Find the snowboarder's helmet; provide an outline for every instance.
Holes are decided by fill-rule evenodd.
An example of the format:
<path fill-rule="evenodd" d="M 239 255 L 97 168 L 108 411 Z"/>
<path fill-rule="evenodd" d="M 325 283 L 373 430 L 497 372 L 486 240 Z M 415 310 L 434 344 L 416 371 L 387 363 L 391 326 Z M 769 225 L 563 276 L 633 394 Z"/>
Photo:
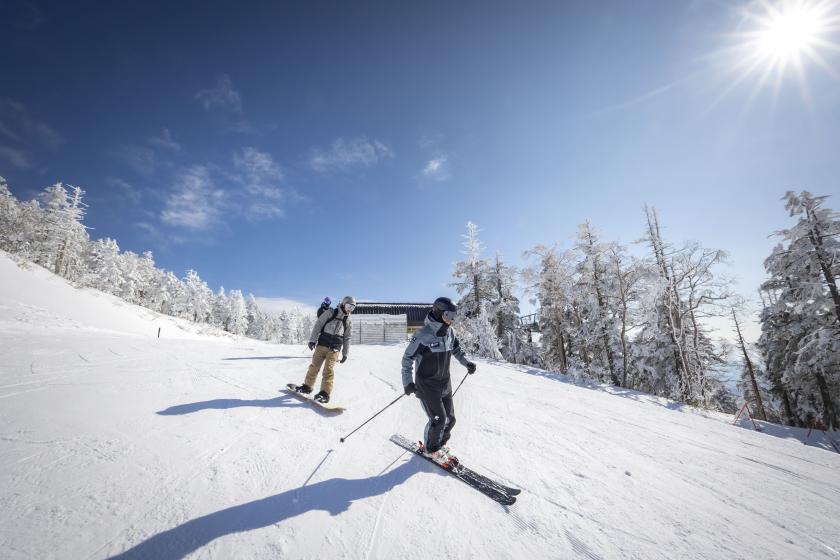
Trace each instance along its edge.
<path fill-rule="evenodd" d="M 457 307 L 449 297 L 439 297 L 434 302 L 432 308 L 432 313 L 435 318 L 439 320 L 443 320 L 449 323 L 453 322 L 457 316 Z"/>
<path fill-rule="evenodd" d="M 356 301 L 354 297 L 350 296 L 345 296 L 341 302 L 342 307 L 344 308 L 345 312 L 351 312 L 355 309 L 356 305 Z"/>

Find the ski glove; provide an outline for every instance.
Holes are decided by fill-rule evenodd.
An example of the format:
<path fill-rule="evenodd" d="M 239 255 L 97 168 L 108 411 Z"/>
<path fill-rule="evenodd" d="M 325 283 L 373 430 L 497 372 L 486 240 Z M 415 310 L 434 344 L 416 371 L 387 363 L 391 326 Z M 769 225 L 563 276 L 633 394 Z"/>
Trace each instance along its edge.
<path fill-rule="evenodd" d="M 345 354 L 343 354 L 341 359 L 339 363 L 343 363 L 347 360 L 348 356 Z"/>
<path fill-rule="evenodd" d="M 471 362 L 469 362 L 466 366 L 468 374 L 472 374 L 475 373 L 477 367 L 475 363 Z"/>
<path fill-rule="evenodd" d="M 311 342 L 308 343 L 308 347 L 310 350 L 314 350 L 317 343 Z"/>
<path fill-rule="evenodd" d="M 407 385 L 404 388 L 405 395 L 410 395 L 416 392 L 416 387 L 414 382 L 412 382 Z"/>

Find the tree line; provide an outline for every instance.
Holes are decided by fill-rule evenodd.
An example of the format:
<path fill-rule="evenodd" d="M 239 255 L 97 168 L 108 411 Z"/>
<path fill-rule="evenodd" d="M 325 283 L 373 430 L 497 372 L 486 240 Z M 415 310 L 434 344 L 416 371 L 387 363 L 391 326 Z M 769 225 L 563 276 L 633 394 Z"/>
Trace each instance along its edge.
<path fill-rule="evenodd" d="M 181 279 L 171 272 L 156 267 L 150 251 L 139 255 L 130 251 L 120 251 L 117 242 L 110 238 L 91 240 L 83 221 L 85 213 L 84 192 L 81 188 L 59 183 L 47 187 L 36 199 L 26 202 L 18 201 L 12 194 L 5 179 L 0 176 L 0 249 L 38 264 L 65 278 L 77 286 L 94 288 L 160 313 L 219 328 L 231 333 L 279 343 L 301 343 L 307 340 L 314 321 L 310 315 L 298 311 L 264 312 L 258 306 L 252 294 L 244 296 L 240 290 L 225 291 L 222 286 L 215 294 L 193 269 Z"/>
<path fill-rule="evenodd" d="M 464 237 L 464 259 L 455 264 L 453 285 L 461 297 L 461 338 L 470 351 L 489 358 L 534 365 L 602 383 L 642 391 L 697 406 L 732 412 L 738 407 L 737 397 L 724 381 L 734 350 L 739 358 L 741 394 L 760 419 L 793 425 L 837 428 L 840 397 L 840 294 L 836 285 L 840 269 L 840 217 L 824 205 L 826 198 L 805 192 L 787 192 L 783 199 L 794 225 L 774 233 L 780 240 L 764 263 L 767 279 L 759 288 L 761 336 L 756 344 L 748 344 L 741 335 L 747 303 L 733 291 L 733 280 L 725 275 L 726 252 L 693 242 L 676 245 L 664 237 L 655 208 L 644 207 L 644 232 L 635 255 L 626 244 L 605 240 L 588 221 L 579 226 L 573 246 L 564 250 L 557 246 L 537 245 L 524 253 L 528 265 L 518 270 L 504 262 L 500 254 L 485 259 L 477 225 L 469 222 Z M 538 309 L 538 333 L 529 325 L 519 324 L 520 308 L 515 292 L 525 292 Z M 733 326 L 736 341 L 715 340 L 713 327 L 725 320 Z"/>

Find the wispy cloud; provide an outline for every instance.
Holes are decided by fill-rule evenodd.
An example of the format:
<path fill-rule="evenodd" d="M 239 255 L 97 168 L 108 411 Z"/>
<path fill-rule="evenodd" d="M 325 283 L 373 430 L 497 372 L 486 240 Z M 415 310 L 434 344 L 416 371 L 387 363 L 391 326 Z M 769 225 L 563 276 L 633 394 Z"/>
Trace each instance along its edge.
<path fill-rule="evenodd" d="M 206 110 L 210 110 L 216 108 L 228 109 L 240 114 L 242 113 L 242 100 L 239 92 L 234 87 L 230 76 L 226 74 L 222 74 L 217 78 L 217 82 L 215 87 L 198 91 L 194 97 L 201 102 Z"/>
<path fill-rule="evenodd" d="M 359 137 L 349 140 L 339 138 L 333 141 L 331 148 L 327 152 L 320 149 L 314 150 L 309 162 L 311 168 L 319 172 L 324 172 L 334 170 L 342 170 L 357 166 L 369 167 L 384 159 L 393 158 L 395 154 L 388 146 L 377 140 L 370 141 L 365 137 Z"/>
<path fill-rule="evenodd" d="M 195 231 L 204 231 L 217 224 L 220 218 L 225 200 L 225 195 L 224 191 L 216 187 L 210 176 L 208 169 L 204 166 L 197 165 L 186 169 L 180 173 L 176 180 L 173 192 L 167 198 L 165 207 L 160 216 L 161 221 L 166 224 Z"/>
<path fill-rule="evenodd" d="M 117 152 L 118 157 L 127 163 L 132 169 L 145 176 L 150 176 L 154 174 L 158 165 L 156 154 L 153 149 L 143 146 L 129 146 L 121 149 Z"/>
<path fill-rule="evenodd" d="M 16 143 L 35 148 L 55 149 L 65 142 L 62 136 L 45 122 L 32 116 L 26 105 L 9 99 L 0 99 L 0 133 L 8 139 Z"/>
<path fill-rule="evenodd" d="M 433 134 L 424 134 L 418 139 L 417 143 L 420 148 L 426 149 L 431 148 L 439 144 L 443 139 L 443 134 L 439 133 Z"/>
<path fill-rule="evenodd" d="M 281 169 L 276 163 L 270 154 L 260 151 L 253 147 L 245 147 L 234 154 L 234 162 L 235 168 L 245 173 L 249 180 L 256 182 L 262 182 L 268 180 L 282 180 L 284 175 Z"/>
<path fill-rule="evenodd" d="M 246 216 L 250 218 L 268 218 L 283 215 L 283 209 L 279 203 L 285 198 L 285 191 L 276 184 L 284 179 L 283 171 L 270 154 L 260 151 L 253 147 L 245 147 L 233 155 L 234 166 L 238 173 L 235 177 L 244 186 L 245 204 L 247 208 Z"/>
<path fill-rule="evenodd" d="M 422 171 L 422 176 L 437 181 L 444 181 L 450 178 L 448 162 L 448 156 L 445 154 L 441 154 L 433 158 L 427 162 Z"/>
<path fill-rule="evenodd" d="M 12 165 L 16 167 L 27 169 L 32 167 L 32 163 L 28 154 L 24 151 L 4 146 L 0 146 L 0 157 Z"/>
<path fill-rule="evenodd" d="M 174 140 L 169 129 L 167 128 L 163 128 L 159 135 L 153 136 L 148 139 L 149 144 L 158 148 L 178 152 L 181 150 L 181 145 Z"/>
<path fill-rule="evenodd" d="M 107 186 L 111 188 L 111 195 L 116 195 L 116 197 L 123 199 L 132 204 L 138 204 L 141 200 L 142 197 L 140 192 L 134 186 L 122 179 L 115 177 L 108 177 L 105 182 Z"/>

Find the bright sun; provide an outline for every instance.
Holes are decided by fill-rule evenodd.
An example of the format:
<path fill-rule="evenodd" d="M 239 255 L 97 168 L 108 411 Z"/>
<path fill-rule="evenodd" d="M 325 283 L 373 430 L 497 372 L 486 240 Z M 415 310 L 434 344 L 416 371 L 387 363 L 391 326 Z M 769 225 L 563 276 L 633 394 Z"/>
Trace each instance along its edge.
<path fill-rule="evenodd" d="M 759 19 L 759 27 L 754 33 L 754 45 L 757 56 L 769 62 L 785 64 L 798 59 L 804 54 L 811 55 L 820 43 L 821 36 L 827 31 L 829 20 L 824 5 L 801 2 L 787 2 L 778 7 L 768 9 L 767 13 Z"/>
<path fill-rule="evenodd" d="M 770 83 L 777 97 L 788 76 L 793 73 L 807 102 L 810 95 L 807 77 L 808 66 L 817 66 L 840 82 L 837 62 L 840 45 L 837 41 L 840 30 L 840 0 L 752 0 L 742 11 L 741 29 L 732 35 L 733 42 L 730 47 L 721 52 L 730 72 L 735 73 L 719 99 L 721 99 L 740 84 L 751 79 L 755 79 L 751 101 Z"/>

